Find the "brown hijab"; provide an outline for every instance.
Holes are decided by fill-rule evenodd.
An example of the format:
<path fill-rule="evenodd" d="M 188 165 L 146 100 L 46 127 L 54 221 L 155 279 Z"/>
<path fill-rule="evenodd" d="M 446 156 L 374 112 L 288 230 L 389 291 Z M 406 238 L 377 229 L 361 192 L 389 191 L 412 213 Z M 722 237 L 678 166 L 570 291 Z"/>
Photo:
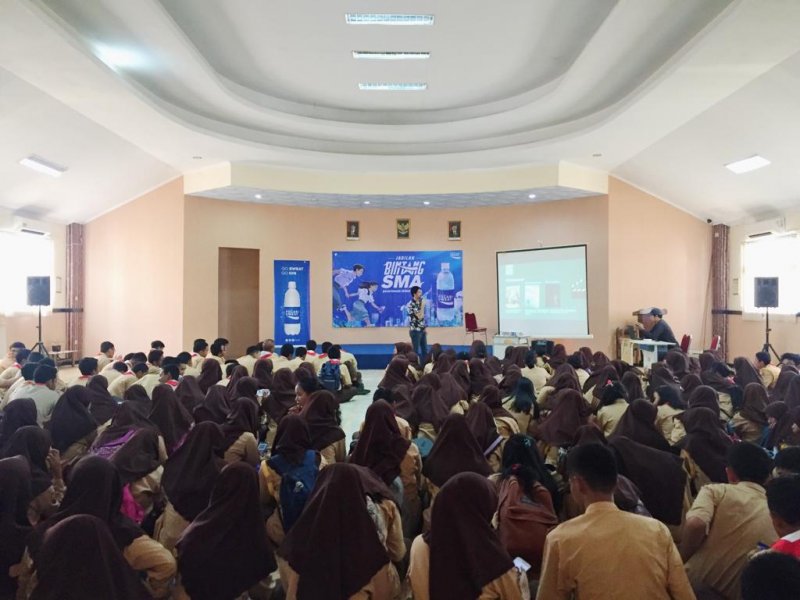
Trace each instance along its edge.
<path fill-rule="evenodd" d="M 465 395 L 465 399 L 468 399 L 471 385 L 469 370 L 467 364 L 461 360 L 457 360 L 453 366 L 450 372 L 456 382 L 462 389 Z"/>
<path fill-rule="evenodd" d="M 504 376 L 499 385 L 500 388 L 505 396 L 513 394 L 519 381 L 522 377 L 521 368 L 515 364 L 511 364 L 505 369 Z"/>
<path fill-rule="evenodd" d="M 137 574 L 128 563 L 115 543 L 106 525 L 99 518 L 86 514 L 77 514 L 62 521 L 46 532 L 40 549 L 36 567 L 37 584 L 31 595 L 31 600 L 62 600 L 66 598 L 102 598 L 106 600 L 145 600 L 152 597 Z M 86 567 L 93 564 L 94 568 Z"/>
<path fill-rule="evenodd" d="M 89 400 L 88 408 L 90 413 L 98 425 L 104 424 L 112 418 L 116 412 L 118 405 L 117 401 L 111 396 L 108 390 L 108 380 L 103 376 L 97 375 L 92 377 L 84 388 L 88 394 Z M 73 386 L 77 389 L 81 386 Z"/>
<path fill-rule="evenodd" d="M 7 404 L 3 412 L 2 428 L 0 431 L 0 455 L 4 455 L 6 446 L 15 432 L 22 427 L 29 426 L 38 426 L 37 418 L 38 414 L 35 402 L 29 398 L 20 398 L 11 401 Z"/>
<path fill-rule="evenodd" d="M 486 386 L 497 387 L 497 383 L 492 374 L 489 368 L 484 362 L 477 358 L 473 358 L 469 362 L 470 387 L 469 392 L 471 396 L 479 396 Z"/>
<path fill-rule="evenodd" d="M 312 449 L 310 433 L 307 425 L 304 419 L 296 414 L 287 414 L 278 425 L 273 444 L 271 455 L 276 456 L 281 455 L 293 465 L 298 465 L 302 462 L 306 452 Z"/>
<path fill-rule="evenodd" d="M 682 421 L 686 430 L 686 435 L 680 444 L 713 483 L 728 483 L 725 467 L 726 467 L 727 452 L 733 443 L 720 427 L 718 416 L 710 408 L 702 407 L 698 408 L 691 408 L 676 417 Z"/>
<path fill-rule="evenodd" d="M 264 407 L 267 413 L 272 420 L 278 423 L 288 412 L 292 408 L 297 404 L 297 398 L 295 389 L 297 382 L 295 377 L 291 370 L 283 368 L 277 371 L 273 376 L 273 383 L 271 388 L 271 392 L 264 403 Z"/>
<path fill-rule="evenodd" d="M 456 361 L 454 357 L 448 354 L 443 352 L 437 356 L 432 369 L 432 372 L 441 375 L 445 373 L 449 373 Z"/>
<path fill-rule="evenodd" d="M 676 378 L 681 379 L 689 373 L 689 364 L 688 357 L 682 352 L 678 350 L 669 350 L 666 354 L 664 359 L 670 371 Z"/>
<path fill-rule="evenodd" d="M 474 473 L 467 472 L 455 475 L 442 486 L 432 510 L 430 532 L 424 536 L 430 548 L 429 591 L 431 600 L 442 600 L 479 598 L 482 588 L 512 569 L 513 563 L 492 526 L 492 519 L 497 509 L 498 499 L 495 488 L 486 478 Z"/>
<path fill-rule="evenodd" d="M 366 412 L 365 423 L 349 462 L 370 468 L 385 484 L 390 485 L 400 473 L 400 466 L 410 446 L 411 442 L 403 437 L 400 431 L 392 408 L 387 402 L 380 400 L 370 405 Z"/>
<path fill-rule="evenodd" d="M 497 430 L 495 421 L 491 410 L 487 404 L 479 402 L 470 408 L 466 416 L 467 426 L 477 441 L 484 455 L 491 448 L 495 447 L 499 436 Z"/>
<path fill-rule="evenodd" d="M 581 394 L 573 389 L 564 389 L 556 394 L 553 402 L 554 406 L 553 410 L 540 427 L 540 438 L 552 446 L 565 446 L 572 443 L 579 427 L 586 424 L 592 411 Z"/>
<path fill-rule="evenodd" d="M 48 489 L 52 484 L 52 479 L 47 462 L 47 458 L 51 445 L 50 434 L 37 426 L 24 426 L 17 430 L 11 437 L 7 445 L 4 458 L 9 458 L 19 455 L 27 460 L 30 470 L 31 495 L 35 498 Z"/>
<path fill-rule="evenodd" d="M 184 532 L 177 543 L 178 563 L 182 583 L 193 600 L 214 600 L 236 598 L 273 572 L 277 567 L 269 542 L 260 506 L 258 476 L 251 466 L 240 462 L 227 465 L 218 476 L 211 493 L 208 505 L 194 520 Z"/>
<path fill-rule="evenodd" d="M 626 437 L 640 444 L 665 452 L 671 452 L 671 447 L 655 424 L 658 410 L 654 404 L 644 399 L 638 399 L 633 401 L 623 415 L 610 439 L 612 440 L 619 437 Z"/>
<path fill-rule="evenodd" d="M 221 386 L 213 385 L 209 389 L 200 405 L 193 410 L 193 417 L 196 423 L 206 421 L 210 421 L 220 425 L 225 422 L 230 409 L 225 389 Z"/>
<path fill-rule="evenodd" d="M 159 434 L 154 428 L 143 428 L 136 431 L 131 438 L 108 459 L 116 467 L 124 486 L 142 478 L 156 470 L 162 462 L 159 447 Z"/>
<path fill-rule="evenodd" d="M 222 380 L 222 368 L 216 359 L 206 359 L 202 362 L 200 375 L 197 381 L 200 388 L 203 393 L 207 393 L 210 387 Z"/>
<path fill-rule="evenodd" d="M 31 490 L 31 474 L 29 465 L 23 457 L 17 456 L 0 460 L 0 541 L 0 597 L 14 598 L 17 588 L 16 578 L 9 577 L 9 569 L 21 561 L 26 545 L 26 540 L 31 531 L 31 527 L 27 514 L 28 505 L 33 498 Z"/>
<path fill-rule="evenodd" d="M 791 411 L 796 408 L 800 408 L 800 375 L 796 375 L 790 379 L 783 399 Z"/>
<path fill-rule="evenodd" d="M 484 404 L 489 407 L 492 413 L 495 418 L 506 417 L 514 419 L 513 415 L 503 407 L 500 391 L 497 387 L 491 386 L 487 386 L 482 392 L 479 397 L 478 402 Z"/>
<path fill-rule="evenodd" d="M 752 382 L 746 385 L 744 389 L 743 404 L 740 412 L 740 416 L 757 425 L 763 427 L 767 426 L 767 420 L 766 411 L 768 400 L 767 391 L 761 383 Z"/>
<path fill-rule="evenodd" d="M 629 402 L 632 402 L 637 399 L 645 398 L 641 380 L 637 374 L 633 371 L 628 371 L 621 377 L 621 382 L 626 391 Z"/>
<path fill-rule="evenodd" d="M 299 415 L 307 422 L 312 441 L 312 447 L 316 450 L 321 451 L 337 441 L 344 439 L 345 434 L 339 425 L 337 417 L 338 402 L 332 393 L 326 390 L 312 393 L 309 402 Z"/>
<path fill-rule="evenodd" d="M 798 369 L 789 365 L 784 365 L 776 381 L 769 400 L 772 402 L 785 400 L 785 395 L 791 382 L 798 373 Z"/>
<path fill-rule="evenodd" d="M 450 373 L 446 372 L 439 375 L 440 385 L 439 395 L 447 408 L 450 409 L 461 401 L 467 399 L 467 394 Z"/>
<path fill-rule="evenodd" d="M 195 408 L 203 404 L 205 396 L 199 385 L 198 380 L 193 376 L 189 375 L 183 377 L 176 389 L 175 392 L 179 401 L 189 414 L 192 414 Z"/>
<path fill-rule="evenodd" d="M 214 485 L 220 472 L 225 465 L 223 458 L 224 450 L 224 436 L 219 426 L 210 422 L 203 422 L 196 425 L 190 432 L 185 442 L 166 462 L 162 482 L 162 486 L 174 508 L 186 521 L 191 521 L 206 508 Z"/>
<path fill-rule="evenodd" d="M 227 450 L 243 433 L 252 433 L 257 439 L 258 433 L 258 406 L 254 401 L 246 397 L 241 397 L 233 401 L 231 410 L 222 428 L 225 439 L 224 445 Z"/>
<path fill-rule="evenodd" d="M 745 357 L 738 357 L 734 359 L 734 369 L 736 374 L 734 380 L 736 384 L 743 388 L 744 388 L 751 383 L 763 384 L 761 378 L 758 372 L 749 360 Z"/>
<path fill-rule="evenodd" d="M 482 450 L 468 426 L 464 416 L 456 414 L 450 414 L 445 420 L 423 467 L 423 474 L 437 486 L 441 487 L 454 475 L 464 472 L 475 472 L 485 477 L 491 474 L 492 470 L 485 458 Z"/>
<path fill-rule="evenodd" d="M 302 514 L 289 531 L 278 552 L 299 576 L 297 600 L 338 600 L 351 597 L 364 587 L 390 560 L 378 536 L 375 524 L 367 511 L 366 497 L 369 493 L 363 468 L 353 464 L 336 463 L 321 470 L 314 489 Z"/>
<path fill-rule="evenodd" d="M 257 379 L 262 387 L 271 389 L 273 380 L 273 362 L 269 359 L 261 359 L 255 362 L 253 373 L 253 377 Z"/>
<path fill-rule="evenodd" d="M 398 385 L 407 384 L 411 384 L 412 382 L 408 375 L 409 360 L 399 354 L 392 358 L 378 386 L 384 389 L 392 390 Z"/>
<path fill-rule="evenodd" d="M 695 388 L 689 396 L 687 403 L 688 408 L 695 408 L 704 407 L 713 411 L 719 418 L 720 410 L 717 392 L 709 386 L 702 385 Z"/>
<path fill-rule="evenodd" d="M 238 397 L 235 392 L 236 386 L 240 379 L 250 376 L 247 368 L 241 365 L 236 365 L 233 369 L 226 388 L 226 392 L 231 400 Z"/>
<path fill-rule="evenodd" d="M 438 433 L 441 428 L 442 424 L 449 413 L 449 409 L 442 400 L 434 388 L 428 385 L 418 384 L 414 389 L 412 393 L 412 403 L 416 415 L 412 417 L 413 424 L 418 427 L 420 423 L 430 423 Z"/>
<path fill-rule="evenodd" d="M 147 417 L 150 413 L 152 409 L 152 401 L 144 387 L 139 384 L 134 384 L 126 390 L 123 396 L 124 402 L 142 416 Z"/>
<path fill-rule="evenodd" d="M 555 388 L 555 391 L 560 391 L 564 389 L 572 389 L 581 393 L 581 389 L 575 369 L 570 365 L 565 363 L 557 368 L 550 380 L 547 381 L 546 385 Z"/>
<path fill-rule="evenodd" d="M 85 438 L 97 429 L 97 422 L 89 412 L 90 393 L 82 386 L 72 386 L 66 390 L 56 404 L 51 417 L 49 425 L 53 446 L 63 453 L 74 443 Z"/>
<path fill-rule="evenodd" d="M 770 404 L 766 407 L 765 414 L 769 417 L 776 419 L 776 423 L 771 429 L 765 445 L 768 449 L 778 448 L 782 444 L 787 443 L 792 444 L 795 440 L 795 436 L 792 429 L 792 425 L 796 416 L 800 411 L 790 411 L 785 402 L 781 401 L 777 401 Z"/>
<path fill-rule="evenodd" d="M 703 385 L 701 378 L 696 373 L 691 373 L 681 378 L 682 398 L 684 403 L 688 403 L 688 399 L 693 391 L 698 387 Z"/>
<path fill-rule="evenodd" d="M 166 384 L 160 384 L 153 389 L 153 408 L 148 418 L 157 426 L 164 440 L 168 455 L 175 451 L 193 425 L 193 419 L 179 399 L 172 387 Z"/>

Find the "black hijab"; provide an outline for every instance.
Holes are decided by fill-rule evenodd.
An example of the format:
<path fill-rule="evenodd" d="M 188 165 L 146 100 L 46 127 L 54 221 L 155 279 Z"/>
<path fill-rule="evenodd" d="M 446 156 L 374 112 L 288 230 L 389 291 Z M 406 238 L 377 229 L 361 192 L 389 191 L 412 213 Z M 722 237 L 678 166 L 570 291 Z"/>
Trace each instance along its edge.
<path fill-rule="evenodd" d="M 351 597 L 364 587 L 390 561 L 366 505 L 366 496 L 371 495 L 370 488 L 382 483 L 365 468 L 352 464 L 336 463 L 321 470 L 314 489 L 303 512 L 288 533 L 278 552 L 299 576 L 297 600 L 338 600 Z M 376 481 L 369 484 L 370 477 Z"/>
<path fill-rule="evenodd" d="M 438 487 L 442 487 L 450 478 L 459 473 L 466 472 L 475 472 L 485 477 L 491 474 L 492 470 L 485 458 L 481 447 L 470 429 L 464 416 L 457 414 L 450 414 L 445 420 L 423 467 L 423 474 Z"/>
<path fill-rule="evenodd" d="M 224 436 L 219 426 L 210 422 L 203 422 L 196 425 L 190 432 L 185 442 L 166 462 L 162 482 L 162 486 L 174 508 L 186 521 L 191 521 L 206 508 L 214 485 L 220 472 L 225 465 L 223 458 L 224 450 Z"/>
<path fill-rule="evenodd" d="M 4 455 L 6 446 L 15 432 L 19 429 L 26 426 L 38 426 L 37 418 L 38 414 L 35 402 L 29 398 L 20 398 L 11 401 L 7 404 L 3 412 L 2 427 L 0 431 L 0 455 Z"/>
<path fill-rule="evenodd" d="M 89 407 L 90 399 L 90 393 L 83 386 L 73 386 L 68 388 L 57 402 L 53 410 L 49 425 L 53 447 L 63 453 L 74 443 L 84 438 L 97 429 L 97 421 L 90 413 Z"/>
<path fill-rule="evenodd" d="M 157 431 L 153 428 L 148 427 L 137 430 L 130 439 L 117 450 L 108 460 L 116 466 L 124 486 L 142 478 L 156 470 L 161 465 L 161 457 L 159 447 L 159 436 Z"/>
<path fill-rule="evenodd" d="M 206 508 L 196 517 L 177 542 L 178 563 L 182 584 L 193 600 L 219 600 L 237 598 L 251 587 L 264 579 L 277 568 L 272 550 L 267 539 L 267 534 L 260 506 L 258 476 L 251 466 L 241 462 L 227 465 L 218 476 Z"/>
<path fill-rule="evenodd" d="M 24 426 L 17 430 L 12 436 L 6 448 L 4 457 L 9 458 L 19 455 L 27 460 L 31 473 L 31 491 L 35 499 L 52 485 L 52 479 L 47 462 L 49 451 L 51 447 L 51 439 L 48 432 L 36 426 Z"/>
<path fill-rule="evenodd" d="M 431 600 L 470 599 L 479 597 L 483 587 L 508 572 L 514 565 L 491 523 L 498 506 L 498 498 L 494 487 L 486 478 L 474 473 L 460 473 L 448 480 L 442 487 L 433 506 L 431 517 L 431 529 L 424 537 L 430 548 L 429 591 Z"/>
<path fill-rule="evenodd" d="M 115 414 L 118 407 L 118 403 L 110 394 L 108 390 L 108 381 L 104 376 L 100 375 L 93 376 L 85 387 L 77 386 L 67 389 L 85 389 L 89 397 L 89 411 L 97 424 L 100 425 L 105 423 L 112 419 Z"/>
<path fill-rule="evenodd" d="M 157 427 L 164 440 L 168 455 L 172 454 L 177 448 L 193 425 L 193 419 L 179 399 L 172 387 L 166 384 L 160 384 L 153 389 L 153 407 L 149 418 Z"/>

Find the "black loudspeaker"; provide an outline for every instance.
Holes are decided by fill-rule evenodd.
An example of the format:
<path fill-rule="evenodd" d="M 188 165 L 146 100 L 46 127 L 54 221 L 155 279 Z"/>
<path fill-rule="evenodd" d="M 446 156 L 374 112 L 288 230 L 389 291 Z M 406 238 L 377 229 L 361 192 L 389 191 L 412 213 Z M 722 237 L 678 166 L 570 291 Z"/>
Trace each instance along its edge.
<path fill-rule="evenodd" d="M 41 277 L 27 277 L 27 304 L 30 306 L 50 306 L 50 276 L 43 276 Z"/>
<path fill-rule="evenodd" d="M 757 277 L 754 279 L 755 303 L 755 307 L 760 308 L 774 308 L 779 306 L 779 278 L 775 277 Z"/>

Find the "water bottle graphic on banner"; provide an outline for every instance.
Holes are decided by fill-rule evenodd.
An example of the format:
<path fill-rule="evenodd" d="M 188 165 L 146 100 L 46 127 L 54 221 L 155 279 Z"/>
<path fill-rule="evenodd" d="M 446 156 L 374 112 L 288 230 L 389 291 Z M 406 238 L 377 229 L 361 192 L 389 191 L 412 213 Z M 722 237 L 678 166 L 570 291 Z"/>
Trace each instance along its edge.
<path fill-rule="evenodd" d="M 437 320 L 439 323 L 452 321 L 455 315 L 455 284 L 454 277 L 450 270 L 450 263 L 441 263 L 441 269 L 437 277 L 437 293 L 436 297 L 437 313 Z"/>
<path fill-rule="evenodd" d="M 301 302 L 300 295 L 296 288 L 296 282 L 290 281 L 284 296 L 284 303 L 283 307 L 284 315 L 284 332 L 286 336 L 296 336 L 300 334 L 301 328 L 300 320 Z"/>

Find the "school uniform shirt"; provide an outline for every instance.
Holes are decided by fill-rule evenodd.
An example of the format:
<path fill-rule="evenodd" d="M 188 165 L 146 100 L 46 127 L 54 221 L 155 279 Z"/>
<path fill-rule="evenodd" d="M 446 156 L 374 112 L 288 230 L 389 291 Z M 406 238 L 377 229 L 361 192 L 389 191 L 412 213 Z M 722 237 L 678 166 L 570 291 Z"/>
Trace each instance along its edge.
<path fill-rule="evenodd" d="M 0 380 L 4 384 L 0 391 L 6 391 L 16 381 L 21 377 L 21 365 L 15 362 L 9 367 L 4 370 L 0 375 Z"/>
<path fill-rule="evenodd" d="M 210 358 L 216 360 L 220 365 L 223 369 L 223 373 L 225 369 L 225 360 L 224 358 L 219 356 L 210 355 L 205 358 Z"/>
<path fill-rule="evenodd" d="M 674 418 L 683 413 L 683 410 L 676 409 L 668 404 L 664 404 L 657 407 L 656 426 L 661 432 L 665 439 L 672 444 L 676 443 L 685 436 L 685 431 L 679 422 Z M 678 426 L 678 430 L 676 432 L 676 426 Z"/>
<path fill-rule="evenodd" d="M 160 382 L 160 370 L 158 374 L 150 373 L 145 374 L 142 378 L 135 382 L 136 383 L 144 388 L 148 396 L 148 397 L 152 398 L 152 393 L 156 386 L 158 386 Z"/>
<path fill-rule="evenodd" d="M 290 360 L 281 355 L 273 355 L 270 360 L 273 364 L 273 374 L 281 368 L 287 367 L 287 364 Z"/>
<path fill-rule="evenodd" d="M 81 386 L 85 387 L 88 383 L 92 376 L 88 375 L 82 375 L 77 378 L 71 381 L 68 385 L 68 387 Z"/>
<path fill-rule="evenodd" d="M 565 600 L 575 597 L 585 600 L 600 600 L 632 597 L 650 600 L 691 600 L 695 598 L 680 557 L 667 526 L 657 520 L 622 511 L 611 502 L 597 502 L 589 505 L 584 514 L 559 525 L 547 535 L 537 598 L 551 600 Z"/>
<path fill-rule="evenodd" d="M 20 378 L 6 391 L 6 403 L 19 398 L 25 398 L 30 397 L 25 393 L 30 391 L 34 384 L 34 381 Z"/>
<path fill-rule="evenodd" d="M 589 379 L 590 375 L 586 370 L 581 368 L 576 370 L 576 374 L 578 379 L 580 388 L 582 389 L 585 382 Z"/>
<path fill-rule="evenodd" d="M 196 378 L 200 376 L 200 370 L 194 367 L 187 364 L 187 365 L 184 370 L 183 375 L 186 376 L 192 376 Z"/>
<path fill-rule="evenodd" d="M 532 367 L 534 368 L 525 367 L 521 369 L 521 375 L 533 383 L 535 392 L 538 393 L 545 385 L 550 376 L 544 368 L 539 366 Z"/>
<path fill-rule="evenodd" d="M 343 349 L 341 349 L 340 353 L 342 362 L 351 364 L 356 371 L 358 371 L 358 367 L 357 360 L 355 355 Z"/>
<path fill-rule="evenodd" d="M 205 357 L 197 353 L 191 353 L 191 360 L 190 364 L 192 368 L 198 369 L 202 363 L 205 359 Z"/>
<path fill-rule="evenodd" d="M 1 372 L 10 367 L 15 363 L 15 359 L 12 357 L 7 356 L 0 360 L 0 372 Z"/>
<path fill-rule="evenodd" d="M 106 378 L 109 386 L 117 379 L 123 374 L 115 369 L 111 368 L 104 371 L 101 375 Z"/>
<path fill-rule="evenodd" d="M 800 530 L 799 530 L 782 537 L 770 547 L 774 551 L 790 555 L 796 558 L 800 559 Z"/>
<path fill-rule="evenodd" d="M 616 428 L 618 423 L 629 406 L 626 400 L 622 399 L 617 399 L 613 405 L 604 406 L 598 410 L 597 417 L 598 424 L 601 426 L 606 437 L 612 434 Z"/>
<path fill-rule="evenodd" d="M 95 355 L 98 363 L 97 369 L 99 374 L 106 367 L 113 364 L 113 359 L 101 353 L 102 354 Z"/>
<path fill-rule="evenodd" d="M 155 374 L 157 375 L 161 373 L 161 368 L 157 366 L 153 365 L 148 362 L 147 361 L 148 370 L 148 374 Z"/>
<path fill-rule="evenodd" d="M 248 376 L 252 376 L 254 367 L 256 360 L 257 359 L 250 355 L 245 355 L 237 359 L 238 364 L 246 368 L 248 372 Z"/>
<path fill-rule="evenodd" d="M 37 423 L 42 426 L 49 421 L 55 406 L 60 397 L 59 393 L 49 388 L 44 384 L 29 383 L 31 384 L 24 386 L 17 390 L 17 395 L 11 399 L 22 398 L 29 398 L 33 400 L 36 405 L 37 411 Z"/>
<path fill-rule="evenodd" d="M 308 351 L 303 361 L 309 363 L 315 368 L 313 369 L 318 370 L 319 358 L 317 353 L 313 351 Z"/>
<path fill-rule="evenodd" d="M 111 396 L 122 398 L 127 390 L 139 381 L 133 372 L 127 372 L 122 374 L 117 378 L 111 382 L 109 382 L 108 390 Z"/>
<path fill-rule="evenodd" d="M 774 386 L 781 371 L 780 368 L 772 364 L 768 364 L 763 368 L 758 371 L 760 375 L 764 386 L 768 389 L 774 388 Z"/>
<path fill-rule="evenodd" d="M 741 598 L 740 585 L 740 576 L 750 556 L 757 548 L 759 543 L 771 546 L 777 539 L 767 505 L 765 488 L 755 483 L 741 482 L 736 484 L 708 484 L 701 489 L 691 508 L 686 515 L 687 520 L 692 517 L 700 518 L 706 525 L 708 535 L 698 550 L 685 564 L 686 572 L 694 587 L 709 587 L 726 598 L 737 600 Z M 630 569 L 626 573 L 631 574 L 634 570 Z"/>

